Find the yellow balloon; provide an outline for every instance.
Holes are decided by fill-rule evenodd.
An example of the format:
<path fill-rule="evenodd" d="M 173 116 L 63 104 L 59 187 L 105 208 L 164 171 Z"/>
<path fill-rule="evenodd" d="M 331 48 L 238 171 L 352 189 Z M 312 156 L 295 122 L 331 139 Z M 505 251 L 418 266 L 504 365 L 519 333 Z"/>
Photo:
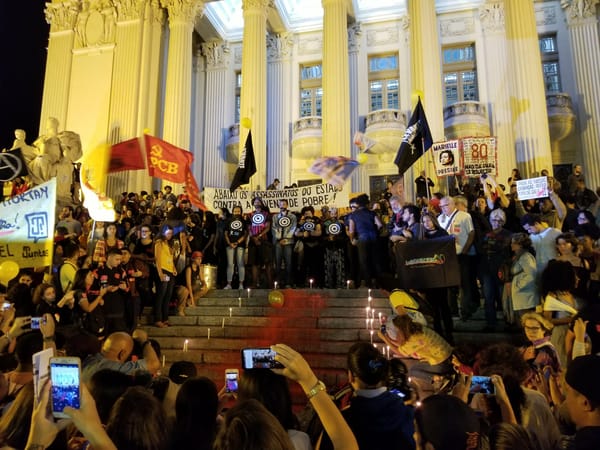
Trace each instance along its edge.
<path fill-rule="evenodd" d="M 269 293 L 268 298 L 269 304 L 274 307 L 279 308 L 283 307 L 284 303 L 284 296 L 282 292 L 278 290 L 274 290 Z"/>
<path fill-rule="evenodd" d="M 8 260 L 0 264 L 0 282 L 6 286 L 8 285 L 8 282 L 17 276 L 19 272 L 19 265 L 13 261 Z"/>
<path fill-rule="evenodd" d="M 245 118 L 242 118 L 240 123 L 242 127 L 249 129 L 251 128 L 252 124 L 251 119 L 247 117 L 243 117 Z"/>
<path fill-rule="evenodd" d="M 359 164 L 365 164 L 368 160 L 368 155 L 365 153 L 359 153 L 357 156 L 357 160 Z"/>

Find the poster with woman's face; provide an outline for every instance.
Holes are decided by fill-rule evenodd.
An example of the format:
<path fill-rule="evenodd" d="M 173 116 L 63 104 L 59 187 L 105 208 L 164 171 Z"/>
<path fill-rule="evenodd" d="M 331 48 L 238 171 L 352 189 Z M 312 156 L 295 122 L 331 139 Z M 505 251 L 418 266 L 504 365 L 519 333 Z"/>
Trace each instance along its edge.
<path fill-rule="evenodd" d="M 438 143 L 434 143 L 432 147 L 433 157 L 437 177 L 441 177 L 458 174 L 462 172 L 460 161 L 460 140 L 454 140 Z"/>

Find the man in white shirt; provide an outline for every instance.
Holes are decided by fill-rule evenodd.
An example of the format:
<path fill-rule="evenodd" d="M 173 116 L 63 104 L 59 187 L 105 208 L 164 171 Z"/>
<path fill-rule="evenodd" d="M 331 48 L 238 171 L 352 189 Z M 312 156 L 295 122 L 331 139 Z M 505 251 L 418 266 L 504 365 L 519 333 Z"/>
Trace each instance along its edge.
<path fill-rule="evenodd" d="M 475 232 L 471 216 L 466 212 L 467 204 L 467 199 L 461 196 L 453 197 L 446 196 L 440 201 L 440 205 L 442 212 L 438 218 L 439 224 L 451 235 L 455 236 L 455 241 L 456 251 L 458 258 L 461 282 L 461 309 L 460 314 L 462 320 L 468 320 L 472 314 L 479 306 L 476 300 L 477 296 L 477 292 L 475 258 L 476 253 L 473 244 L 475 237 Z"/>
<path fill-rule="evenodd" d="M 538 214 L 527 214 L 521 218 L 521 224 L 525 230 L 529 233 L 533 247 L 536 253 L 536 262 L 538 278 L 539 278 L 550 260 L 554 259 L 558 256 L 556 244 L 556 238 L 563 233 L 559 229 L 550 227 Z"/>

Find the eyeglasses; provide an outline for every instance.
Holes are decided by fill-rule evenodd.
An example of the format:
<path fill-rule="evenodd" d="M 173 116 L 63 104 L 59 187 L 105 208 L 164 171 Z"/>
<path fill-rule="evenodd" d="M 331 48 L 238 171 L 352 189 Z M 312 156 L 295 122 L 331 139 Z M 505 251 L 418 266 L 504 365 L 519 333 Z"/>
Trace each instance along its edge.
<path fill-rule="evenodd" d="M 448 204 L 440 204 L 440 207 L 447 207 L 450 205 Z"/>
<path fill-rule="evenodd" d="M 527 331 L 537 331 L 541 330 L 541 327 L 529 327 L 525 326 L 524 329 Z"/>

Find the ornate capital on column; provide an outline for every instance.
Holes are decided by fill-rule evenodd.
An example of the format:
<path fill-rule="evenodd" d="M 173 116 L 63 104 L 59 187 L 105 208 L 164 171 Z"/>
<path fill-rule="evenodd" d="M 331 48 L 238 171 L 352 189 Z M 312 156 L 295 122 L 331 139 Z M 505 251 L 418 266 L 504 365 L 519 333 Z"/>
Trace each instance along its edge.
<path fill-rule="evenodd" d="M 128 21 L 133 20 L 140 19 L 144 10 L 145 4 L 145 0 L 112 0 L 117 10 L 118 21 Z"/>
<path fill-rule="evenodd" d="M 193 24 L 197 15 L 202 13 L 204 8 L 204 3 L 200 0 L 159 0 L 162 7 L 168 9 L 168 17 L 170 26 L 177 23 Z"/>
<path fill-rule="evenodd" d="M 242 0 L 242 8 L 244 13 L 254 12 L 253 13 L 259 12 L 264 15 L 266 20 L 268 13 L 268 8 L 273 6 L 272 0 Z"/>
<path fill-rule="evenodd" d="M 51 25 L 51 32 L 59 31 L 74 30 L 76 19 L 79 11 L 79 7 L 76 1 L 65 1 L 60 3 L 46 3 L 45 16 L 47 23 Z"/>
<path fill-rule="evenodd" d="M 359 52 L 360 48 L 360 37 L 362 33 L 362 29 L 361 28 L 360 23 L 353 23 L 348 29 L 348 46 L 349 52 L 354 53 Z"/>
<path fill-rule="evenodd" d="M 201 44 L 202 48 L 202 54 L 206 57 L 207 63 L 207 68 L 211 69 L 222 68 L 228 67 L 229 59 L 225 56 L 230 53 L 230 49 L 228 43 L 224 41 L 214 41 L 210 42 Z"/>
<path fill-rule="evenodd" d="M 499 1 L 488 1 L 479 8 L 479 16 L 483 30 L 487 32 L 500 32 L 505 30 L 505 20 L 504 3 Z"/>
<path fill-rule="evenodd" d="M 267 56 L 269 60 L 280 60 L 291 57 L 294 43 L 294 35 L 291 33 L 282 33 L 277 35 L 271 34 L 267 34 Z"/>
<path fill-rule="evenodd" d="M 162 26 L 164 24 L 165 20 L 165 10 L 161 7 L 160 2 L 160 0 L 151 0 L 150 6 L 151 12 L 151 16 L 152 20 L 156 22 Z"/>
<path fill-rule="evenodd" d="M 562 0 L 561 3 L 562 8 L 566 11 L 567 20 L 569 25 L 573 25 L 589 21 L 591 19 L 596 20 L 596 6 L 600 0 Z"/>

